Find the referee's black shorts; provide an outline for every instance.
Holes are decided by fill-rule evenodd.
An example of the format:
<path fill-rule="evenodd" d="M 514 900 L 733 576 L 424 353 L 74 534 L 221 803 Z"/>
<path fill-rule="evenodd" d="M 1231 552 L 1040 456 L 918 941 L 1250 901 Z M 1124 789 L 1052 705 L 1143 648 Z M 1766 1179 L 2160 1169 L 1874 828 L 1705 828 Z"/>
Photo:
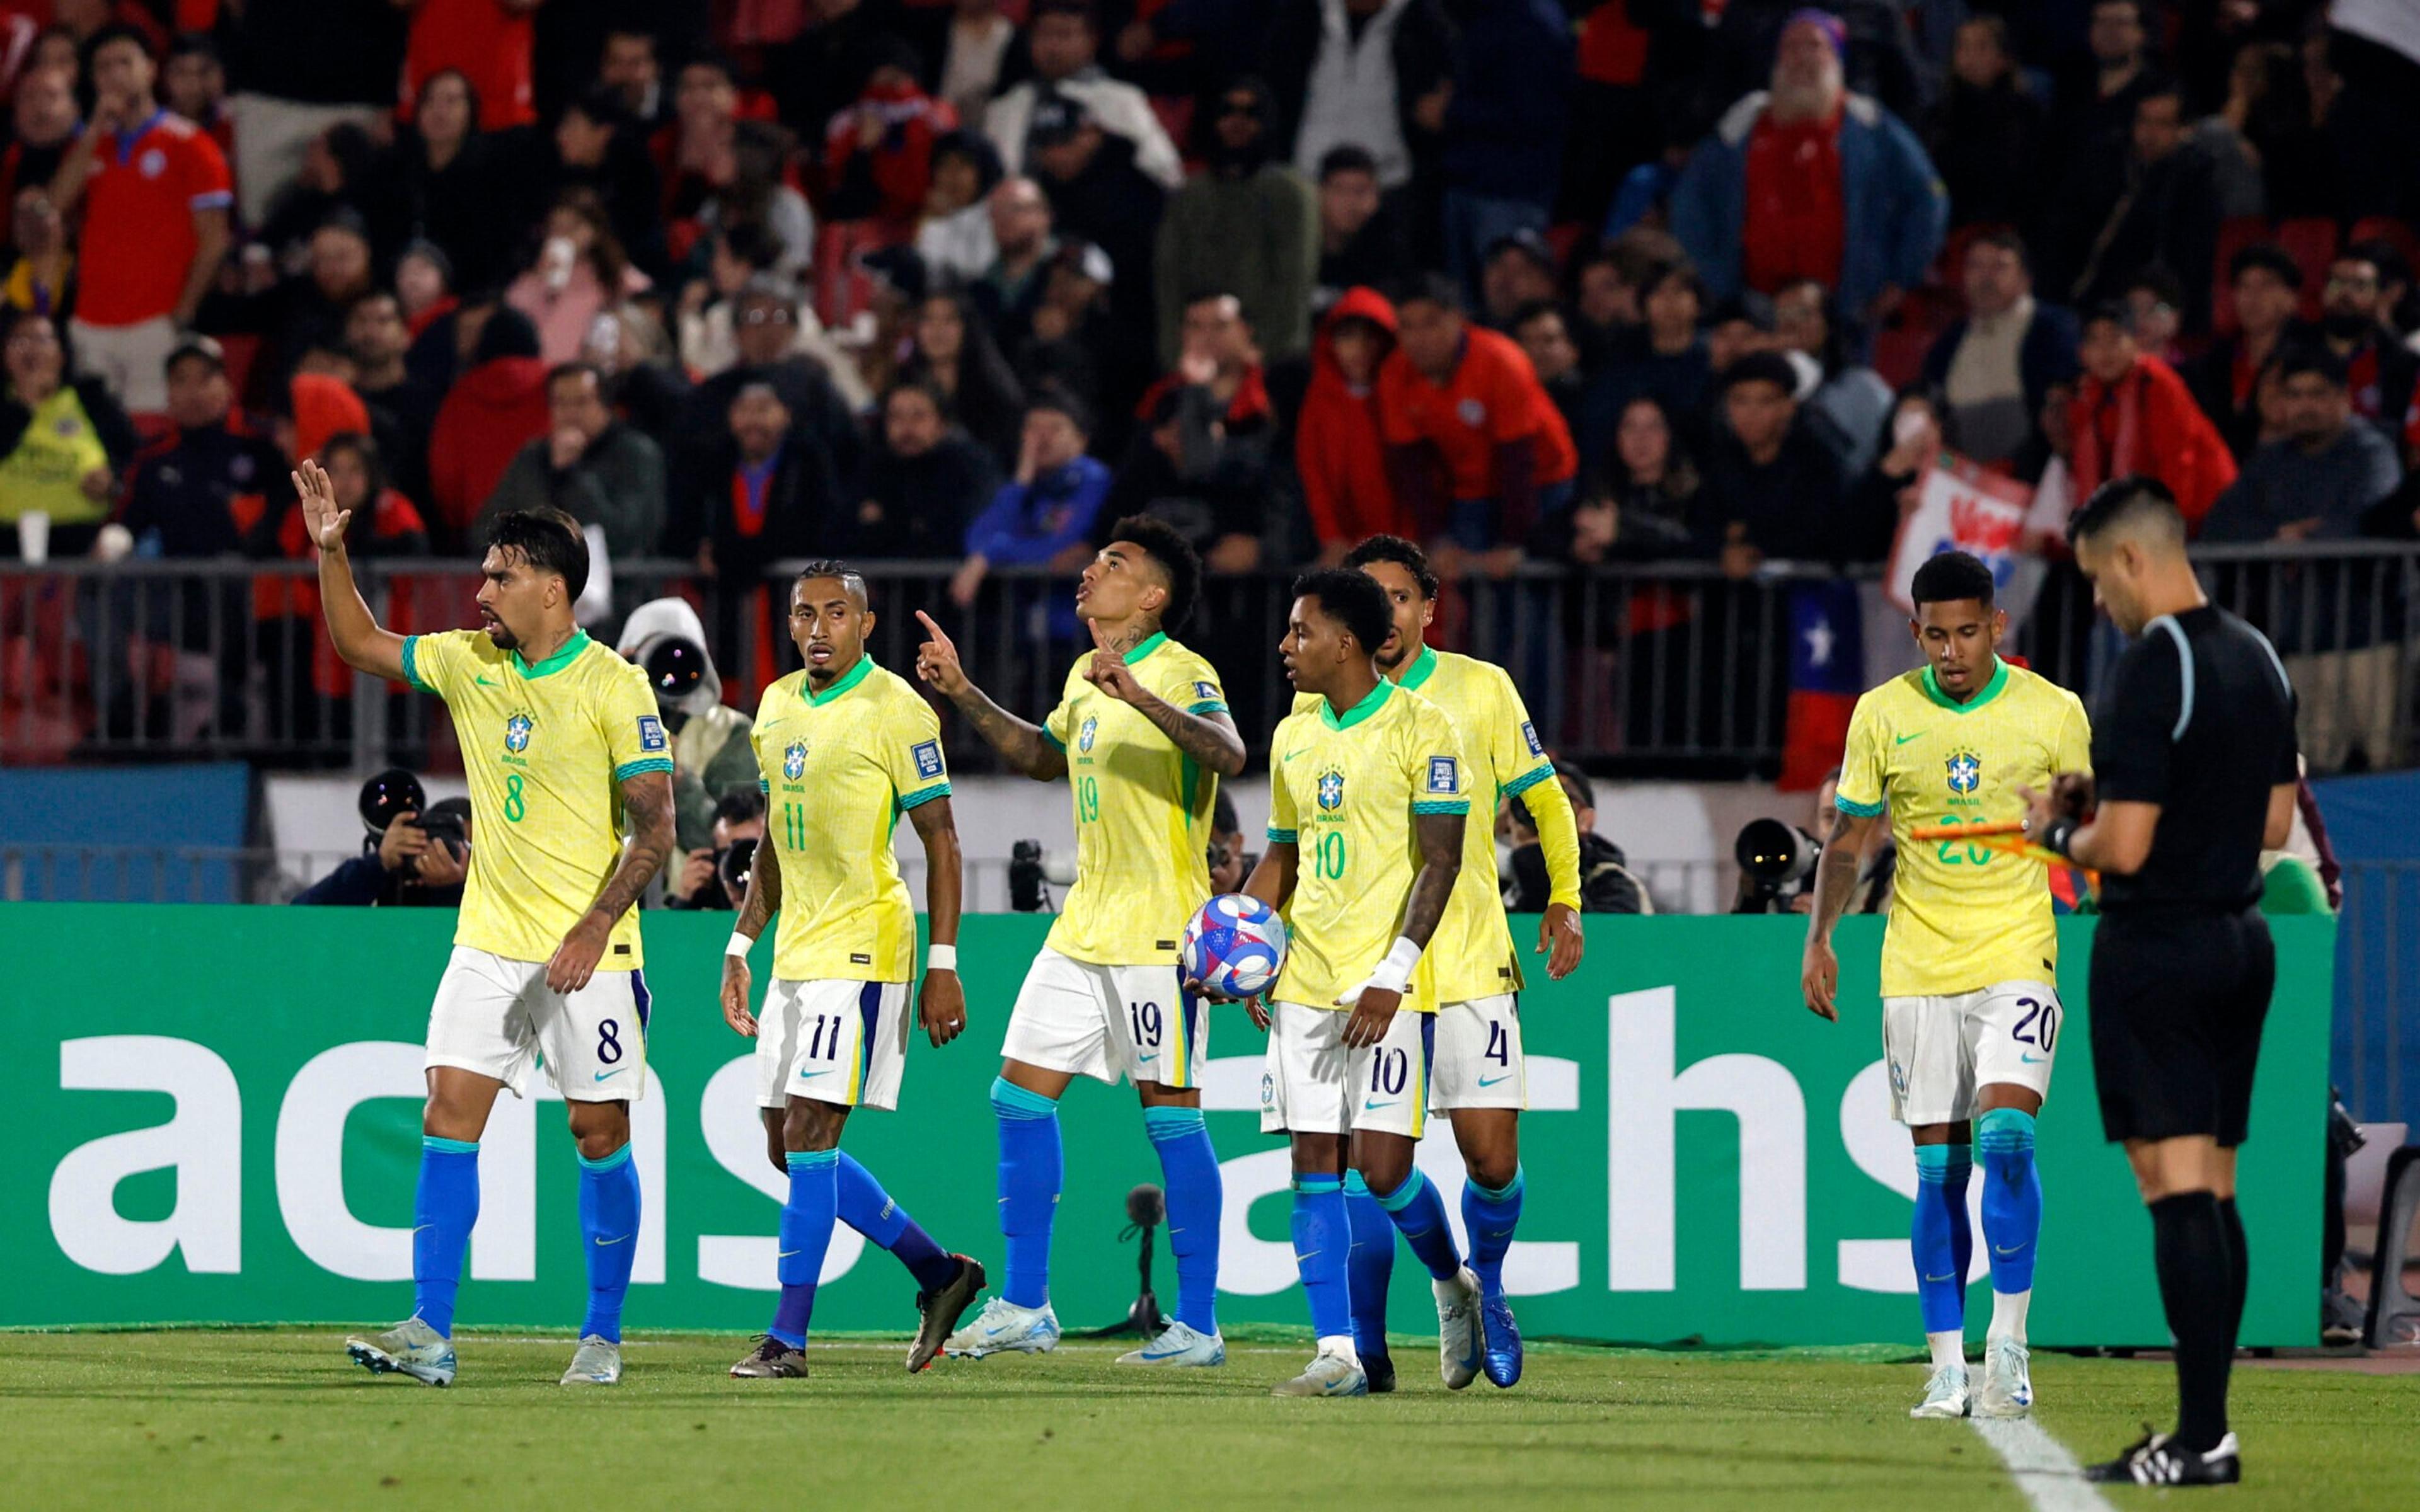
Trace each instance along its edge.
<path fill-rule="evenodd" d="M 2240 1146 L 2246 1137 L 2253 1084 L 2262 1029 L 2274 986 L 2275 959 L 2272 936 L 2257 909 L 2237 914 L 2192 912 L 2109 915 L 2101 919 L 2094 939 L 2089 976 L 2090 1039 L 2105 1137 L 2113 1142 L 2212 1135 L 2223 1149 Z"/>

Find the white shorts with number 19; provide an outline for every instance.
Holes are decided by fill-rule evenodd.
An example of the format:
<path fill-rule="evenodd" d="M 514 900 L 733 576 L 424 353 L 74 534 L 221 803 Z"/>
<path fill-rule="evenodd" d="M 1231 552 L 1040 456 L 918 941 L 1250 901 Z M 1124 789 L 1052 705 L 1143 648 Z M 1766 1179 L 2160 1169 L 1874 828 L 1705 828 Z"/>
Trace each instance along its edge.
<path fill-rule="evenodd" d="M 843 1106 L 894 1109 L 903 1077 L 910 1022 L 908 983 L 837 980 L 788 980 L 776 978 L 770 985 L 758 1023 L 756 1060 L 761 1107 L 779 1109 L 793 1096 Z"/>
<path fill-rule="evenodd" d="M 547 964 L 513 960 L 458 945 L 453 951 L 433 1001 L 425 1051 L 425 1066 L 462 1069 L 495 1079 L 523 1097 L 533 1056 L 542 1055 L 549 1075 L 566 1102 L 631 1101 L 644 1096 L 646 1023 L 651 999 L 638 970 L 596 972 L 586 986 L 566 995 L 547 987 Z"/>
<path fill-rule="evenodd" d="M 1185 992 L 1175 964 L 1122 965 L 1087 963 L 1045 948 L 1034 959 L 1015 1003 L 1002 1048 L 1002 1057 L 1047 1070 L 1093 1078 L 1115 1086 L 1122 1076 L 1138 1084 L 1148 1081 L 1171 1089 L 1200 1088 L 1207 1058 L 1207 1004 Z"/>
<path fill-rule="evenodd" d="M 1964 1121 L 1975 1117 L 1978 1088 L 1993 1083 L 2015 1084 L 2046 1098 L 2062 1013 L 2055 985 L 2039 981 L 2006 981 L 1962 995 L 1884 998 L 1884 1044 L 1889 1070 L 1892 1119 L 1910 1126 Z"/>

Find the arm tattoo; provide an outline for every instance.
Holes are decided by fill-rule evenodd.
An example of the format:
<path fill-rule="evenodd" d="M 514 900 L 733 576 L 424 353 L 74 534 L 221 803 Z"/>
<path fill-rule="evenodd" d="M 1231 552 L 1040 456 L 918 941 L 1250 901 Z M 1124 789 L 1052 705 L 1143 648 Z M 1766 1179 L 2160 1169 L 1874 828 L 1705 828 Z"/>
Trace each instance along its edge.
<path fill-rule="evenodd" d="M 1845 911 L 1855 887 L 1860 867 L 1865 837 L 1862 825 L 1854 830 L 1847 820 L 1819 856 L 1809 922 L 1809 940 L 1826 940 Z"/>
<path fill-rule="evenodd" d="M 1246 748 L 1229 716 L 1223 714 L 1195 715 L 1167 702 L 1144 687 L 1135 707 L 1192 760 L 1223 779 L 1240 775 L 1246 761 Z"/>
<path fill-rule="evenodd" d="M 970 680 L 960 691 L 951 696 L 953 703 L 995 750 L 1017 770 L 1039 780 L 1051 780 L 1066 773 L 1064 755 L 1046 738 L 1042 728 L 1010 715 Z"/>
<path fill-rule="evenodd" d="M 1425 949 L 1450 899 L 1459 874 L 1466 817 L 1453 814 L 1416 814 L 1415 827 L 1423 863 L 1413 883 L 1407 903 L 1402 933 Z"/>
<path fill-rule="evenodd" d="M 769 844 L 760 841 L 758 852 L 752 865 L 749 884 L 736 918 L 735 930 L 752 939 L 758 938 L 780 909 L 782 894 L 781 870 L 778 857 Z"/>
<path fill-rule="evenodd" d="M 592 904 L 590 914 L 601 914 L 610 925 L 634 905 L 670 855 L 675 845 L 674 799 L 669 773 L 646 771 L 622 783 L 623 804 L 631 823 L 631 834 L 617 866 Z"/>

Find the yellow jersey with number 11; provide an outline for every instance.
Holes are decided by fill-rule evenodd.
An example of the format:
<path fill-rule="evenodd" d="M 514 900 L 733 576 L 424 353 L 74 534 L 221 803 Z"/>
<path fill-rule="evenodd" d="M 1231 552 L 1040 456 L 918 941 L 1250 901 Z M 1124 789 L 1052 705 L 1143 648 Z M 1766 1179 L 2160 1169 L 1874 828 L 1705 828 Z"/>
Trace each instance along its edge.
<path fill-rule="evenodd" d="M 920 695 L 901 678 L 864 656 L 822 692 L 813 691 L 803 670 L 776 681 L 763 696 L 752 735 L 768 800 L 767 841 L 776 849 L 782 890 L 773 969 L 777 980 L 904 982 L 914 979 L 917 918 L 893 851 L 893 838 L 899 815 L 951 794 L 936 714 Z"/>
<path fill-rule="evenodd" d="M 2001 981 L 2055 980 L 2056 938 L 2045 865 L 2039 861 L 1956 841 L 1913 841 L 1907 832 L 1918 825 L 1970 825 L 2020 821 L 2025 810 L 2019 785 L 2046 792 L 2055 774 L 2089 770 L 2089 723 L 2078 697 L 2038 675 L 2002 661 L 1983 688 L 1962 704 L 1943 694 L 1930 667 L 1904 674 L 1862 695 L 1854 712 L 1835 803 L 1845 813 L 1870 818 L 1886 812 L 1900 848 L 1881 965 L 1881 992 L 1886 997 L 1963 995 Z"/>
<path fill-rule="evenodd" d="M 1423 866 L 1414 822 L 1422 814 L 1469 814 L 1464 751 L 1451 721 L 1434 703 L 1382 678 L 1367 698 L 1340 716 L 1325 701 L 1280 722 L 1271 743 L 1271 841 L 1297 846 L 1295 887 L 1284 911 L 1290 931 L 1287 956 L 1270 1000 L 1335 1010 L 1337 998 L 1367 979 L 1399 936 L 1413 882 Z M 1426 950 L 1402 1007 L 1425 1013 L 1437 1010 L 1435 949 Z"/>
<path fill-rule="evenodd" d="M 558 652 L 535 666 L 497 646 L 484 631 L 458 630 L 407 638 L 401 657 L 405 678 L 414 687 L 447 702 L 463 758 L 473 815 L 470 865 L 455 943 L 523 963 L 548 962 L 618 866 L 624 848 L 621 782 L 641 773 L 673 770 L 669 743 L 644 672 L 577 630 Z M 597 970 L 628 971 L 643 964 L 636 908 L 615 921 Z"/>

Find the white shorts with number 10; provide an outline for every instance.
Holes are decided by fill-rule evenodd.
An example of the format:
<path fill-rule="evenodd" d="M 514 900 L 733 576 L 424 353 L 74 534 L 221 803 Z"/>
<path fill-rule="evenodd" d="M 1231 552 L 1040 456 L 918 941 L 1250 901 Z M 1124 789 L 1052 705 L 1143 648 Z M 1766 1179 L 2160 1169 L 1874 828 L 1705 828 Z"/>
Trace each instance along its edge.
<path fill-rule="evenodd" d="M 1438 1033 L 1437 1016 L 1399 1009 L 1378 1044 L 1355 1050 L 1344 1043 L 1343 1031 L 1352 1011 L 1288 1002 L 1269 1003 L 1270 1023 L 1262 1088 L 1262 1132 L 1347 1135 L 1359 1129 L 1419 1139 L 1425 1131 Z"/>
<path fill-rule="evenodd" d="M 2055 985 L 2039 981 L 2006 981 L 1957 995 L 1885 997 L 1882 1034 L 1889 1071 L 1893 1119 L 1911 1126 L 1966 1121 L 1975 1117 L 1978 1088 L 1995 1083 L 2015 1084 L 2046 1097 L 2063 1015 Z"/>

